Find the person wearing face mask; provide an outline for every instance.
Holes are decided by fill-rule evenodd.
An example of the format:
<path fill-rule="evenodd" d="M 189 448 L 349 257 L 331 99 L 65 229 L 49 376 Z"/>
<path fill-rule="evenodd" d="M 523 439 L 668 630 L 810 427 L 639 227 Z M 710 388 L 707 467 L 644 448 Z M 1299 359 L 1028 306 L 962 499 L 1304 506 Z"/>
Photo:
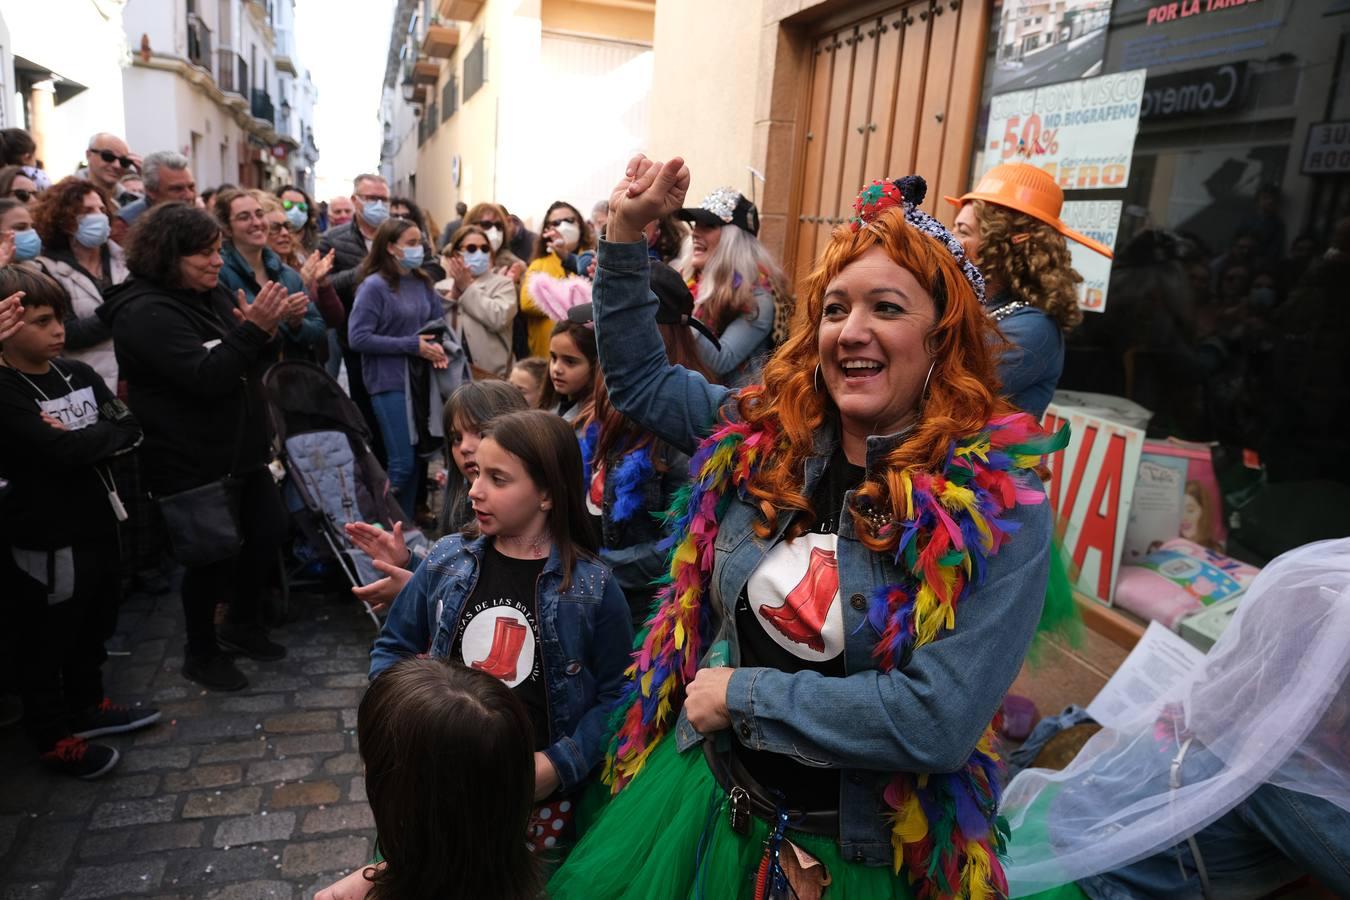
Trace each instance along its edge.
<path fill-rule="evenodd" d="M 10 197 L 0 197 L 0 237 L 12 235 L 13 243 L 12 263 L 29 263 L 41 255 L 43 249 L 41 235 L 34 229 L 32 215 L 26 204 Z"/>
<path fill-rule="evenodd" d="M 358 270 L 360 283 L 348 323 L 349 348 L 361 355 L 362 372 L 388 459 L 387 472 L 393 492 L 410 520 L 415 514 L 420 473 L 417 456 L 423 421 L 409 411 L 415 404 L 410 394 L 423 367 L 416 364 L 420 359 L 443 371 L 451 364 L 442 339 L 426 332 L 428 323 L 443 319 L 443 305 L 422 265 L 424 254 L 421 230 L 409 220 L 396 218 L 387 220 L 374 234 L 370 252 Z"/>
<path fill-rule="evenodd" d="M 302 188 L 289 184 L 276 189 L 275 194 L 280 202 L 288 225 L 295 236 L 298 245 L 295 252 L 298 261 L 302 263 L 307 256 L 316 249 L 319 241 L 318 211 L 309 195 Z"/>
<path fill-rule="evenodd" d="M 511 219 L 500 204 L 485 202 L 470 207 L 463 218 L 463 226 L 476 226 L 482 230 L 489 242 L 494 271 L 507 276 L 518 286 L 527 264 L 511 248 L 516 233 Z M 458 232 L 458 228 L 447 234 L 444 244 L 448 244 Z"/>
<path fill-rule="evenodd" d="M 355 176 L 350 202 L 355 213 L 349 222 L 331 228 L 320 237 L 318 252 L 326 255 L 331 251 L 334 257 L 330 281 L 342 304 L 349 321 L 359 284 L 364 276 L 360 274 L 360 268 L 367 255 L 371 242 L 380 226 L 389 218 L 390 194 L 388 184 L 382 176 L 368 173 Z M 349 394 L 362 413 L 372 432 L 372 450 L 380 461 L 388 465 L 382 436 L 362 373 L 362 354 L 348 346 L 348 331 L 339 329 L 338 342 L 347 372 Z"/>
<path fill-rule="evenodd" d="M 107 290 L 128 278 L 122 249 L 110 241 L 109 203 L 101 187 L 89 181 L 68 176 L 44 194 L 34 213 L 35 230 L 42 238 L 43 254 L 35 262 L 64 288 L 70 301 L 65 318 L 66 356 L 88 364 L 102 377 L 111 391 L 116 392 L 119 376 L 110 327 L 96 315 Z"/>
<path fill-rule="evenodd" d="M 443 251 L 442 260 L 449 277 L 436 285 L 436 290 L 444 299 L 448 308 L 447 319 L 453 331 L 461 333 L 474 368 L 475 377 L 506 378 L 510 373 L 513 355 L 511 349 L 512 325 L 517 313 L 517 300 L 515 287 L 510 278 L 498 272 L 488 234 L 475 224 L 460 228 Z"/>
<path fill-rule="evenodd" d="M 529 356 L 548 356 L 554 322 L 534 298 L 530 289 L 529 279 L 537 273 L 560 279 L 568 275 L 585 275 L 594 257 L 595 240 L 589 226 L 575 206 L 562 201 L 555 201 L 548 209 L 543 219 L 544 225 L 535 248 L 535 257 L 527 269 L 521 284 L 520 299 L 520 313 L 525 316 Z"/>

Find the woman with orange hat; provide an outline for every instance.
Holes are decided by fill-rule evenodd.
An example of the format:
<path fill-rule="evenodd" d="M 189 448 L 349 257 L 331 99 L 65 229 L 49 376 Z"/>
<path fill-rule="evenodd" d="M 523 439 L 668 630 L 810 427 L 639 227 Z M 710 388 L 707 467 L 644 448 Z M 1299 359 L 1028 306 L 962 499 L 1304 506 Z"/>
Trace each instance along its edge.
<path fill-rule="evenodd" d="M 969 258 L 979 266 L 991 298 L 986 307 L 1010 345 L 997 368 L 1004 394 L 1017 406 L 1039 418 L 1052 398 L 1064 364 L 1064 335 L 1082 321 L 1076 287 L 1084 279 L 1072 268 L 1066 237 L 1110 258 L 1111 249 L 1067 227 L 1060 219 L 1064 193 L 1047 172 L 1025 162 L 997 165 L 982 177 L 974 190 L 958 198 L 944 198 L 960 208 L 953 231 Z"/>

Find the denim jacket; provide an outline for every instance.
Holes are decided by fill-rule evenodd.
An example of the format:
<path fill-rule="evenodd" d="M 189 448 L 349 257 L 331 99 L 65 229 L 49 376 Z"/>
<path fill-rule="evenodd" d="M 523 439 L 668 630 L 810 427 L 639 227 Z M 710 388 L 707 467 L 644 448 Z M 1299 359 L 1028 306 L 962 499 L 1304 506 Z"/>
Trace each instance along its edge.
<path fill-rule="evenodd" d="M 1063 370 L 1065 355 L 1065 343 L 1063 332 L 1053 318 L 1040 309 L 1028 306 L 1012 312 L 997 324 L 1010 345 L 999 360 L 998 371 L 1004 394 L 1012 403 L 1039 420 L 1052 399 Z M 995 297 L 988 307 L 991 312 L 1015 300 L 1014 296 L 1004 293 Z"/>
<path fill-rule="evenodd" d="M 710 593 L 715 631 L 700 666 L 727 665 L 735 668 L 726 693 L 733 737 L 746 747 L 788 755 L 803 764 L 840 770 L 839 845 L 845 859 L 878 866 L 891 864 L 893 851 L 883 791 L 893 772 L 940 773 L 962 769 L 1018 672 L 1038 621 L 1048 575 L 1051 520 L 1048 504 L 1016 506 L 1010 517 L 1021 527 L 1014 539 L 989 561 L 985 582 L 962 596 L 955 628 L 909 655 L 900 667 L 884 673 L 877 669 L 872 651 L 879 637 L 866 620 L 867 599 L 876 588 L 903 580 L 890 558 L 867 550 L 854 533 L 851 517 L 842 516 L 838 533 L 839 586 L 846 639 L 844 677 L 828 677 L 814 671 L 790 673 L 763 667 L 740 668 L 734 608 L 752 573 L 791 523 L 780 516 L 773 538 L 761 539 L 753 530 L 759 514 L 751 504 L 736 498 L 719 523 Z M 654 320 L 655 297 L 649 293 L 645 245 L 602 243 L 593 296 L 600 359 L 615 407 L 691 456 L 734 394 L 668 362 Z M 838 444 L 836 428 L 831 424 L 816 433 L 816 454 L 806 461 L 804 492 L 809 496 Z M 907 435 L 870 436 L 866 459 L 869 469 Z M 681 752 L 701 741 L 682 711 L 674 733 Z"/>
<path fill-rule="evenodd" d="M 558 773 L 562 793 L 574 790 L 595 767 L 604 755 L 606 722 L 622 686 L 632 640 L 628 609 L 618 584 L 604 564 L 582 558 L 576 562 L 568 590 L 559 591 L 563 570 L 555 547 L 539 579 L 537 600 L 544 675 L 551 728 L 546 754 Z M 371 680 L 403 657 L 425 653 L 441 659 L 449 656 L 462 612 L 476 585 L 488 538 L 469 540 L 458 534 L 440 539 L 393 603 L 384 627 L 371 650 Z"/>

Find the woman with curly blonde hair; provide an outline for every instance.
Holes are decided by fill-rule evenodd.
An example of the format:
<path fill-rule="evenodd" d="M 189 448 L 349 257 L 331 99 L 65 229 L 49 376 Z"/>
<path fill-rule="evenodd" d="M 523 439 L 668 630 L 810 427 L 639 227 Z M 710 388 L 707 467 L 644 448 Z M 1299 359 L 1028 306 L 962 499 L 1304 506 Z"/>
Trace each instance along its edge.
<path fill-rule="evenodd" d="M 600 361 L 615 409 L 690 457 L 690 480 L 669 511 L 672 545 L 658 595 L 637 639 L 602 776 L 615 794 L 548 886 L 553 899 L 821 896 L 891 898 L 1004 895 L 997 767 L 989 726 L 1028 649 L 1045 594 L 1052 522 L 1034 467 L 1068 437 L 1049 435 L 998 395 L 993 324 L 982 308 L 983 280 L 951 234 L 918 207 L 926 188 L 921 177 L 874 183 L 859 194 L 851 226 L 838 228 L 803 287 L 787 339 L 762 368 L 762 381 L 736 390 L 669 363 L 654 318 L 643 224 L 680 209 L 691 178 L 681 159 L 658 164 L 638 155 L 614 190 L 592 296 Z"/>
<path fill-rule="evenodd" d="M 1005 395 L 1017 406 L 1039 419 L 1054 394 L 1064 364 L 1064 335 L 1082 321 L 1076 288 L 1084 279 L 1072 266 L 1066 238 L 1073 239 L 1110 258 L 1110 249 L 1068 228 L 1059 219 L 1064 194 L 1048 172 L 1026 163 L 1010 163 L 992 168 L 972 191 L 959 198 L 947 197 L 947 201 L 961 208 L 953 229 L 968 258 L 979 266 L 991 298 L 986 307 L 1009 344 L 1000 360 L 999 373 Z"/>

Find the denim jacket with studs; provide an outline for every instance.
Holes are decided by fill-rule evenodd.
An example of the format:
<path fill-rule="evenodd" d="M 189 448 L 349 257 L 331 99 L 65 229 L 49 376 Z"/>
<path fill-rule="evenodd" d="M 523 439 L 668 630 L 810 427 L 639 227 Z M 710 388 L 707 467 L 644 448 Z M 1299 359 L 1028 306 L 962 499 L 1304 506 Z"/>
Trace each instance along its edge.
<path fill-rule="evenodd" d="M 538 580 L 537 617 L 550 722 L 549 743 L 543 751 L 554 765 L 564 794 L 577 788 L 604 757 L 607 717 L 620 695 L 632 640 L 629 609 L 617 580 L 603 563 L 583 558 L 576 560 L 568 590 L 561 590 L 562 565 L 555 546 Z M 475 590 L 488 538 L 469 539 L 457 534 L 440 539 L 392 604 L 384 627 L 372 648 L 370 674 L 372 680 L 402 657 L 424 654 L 443 659 L 449 656 L 464 608 Z"/>

